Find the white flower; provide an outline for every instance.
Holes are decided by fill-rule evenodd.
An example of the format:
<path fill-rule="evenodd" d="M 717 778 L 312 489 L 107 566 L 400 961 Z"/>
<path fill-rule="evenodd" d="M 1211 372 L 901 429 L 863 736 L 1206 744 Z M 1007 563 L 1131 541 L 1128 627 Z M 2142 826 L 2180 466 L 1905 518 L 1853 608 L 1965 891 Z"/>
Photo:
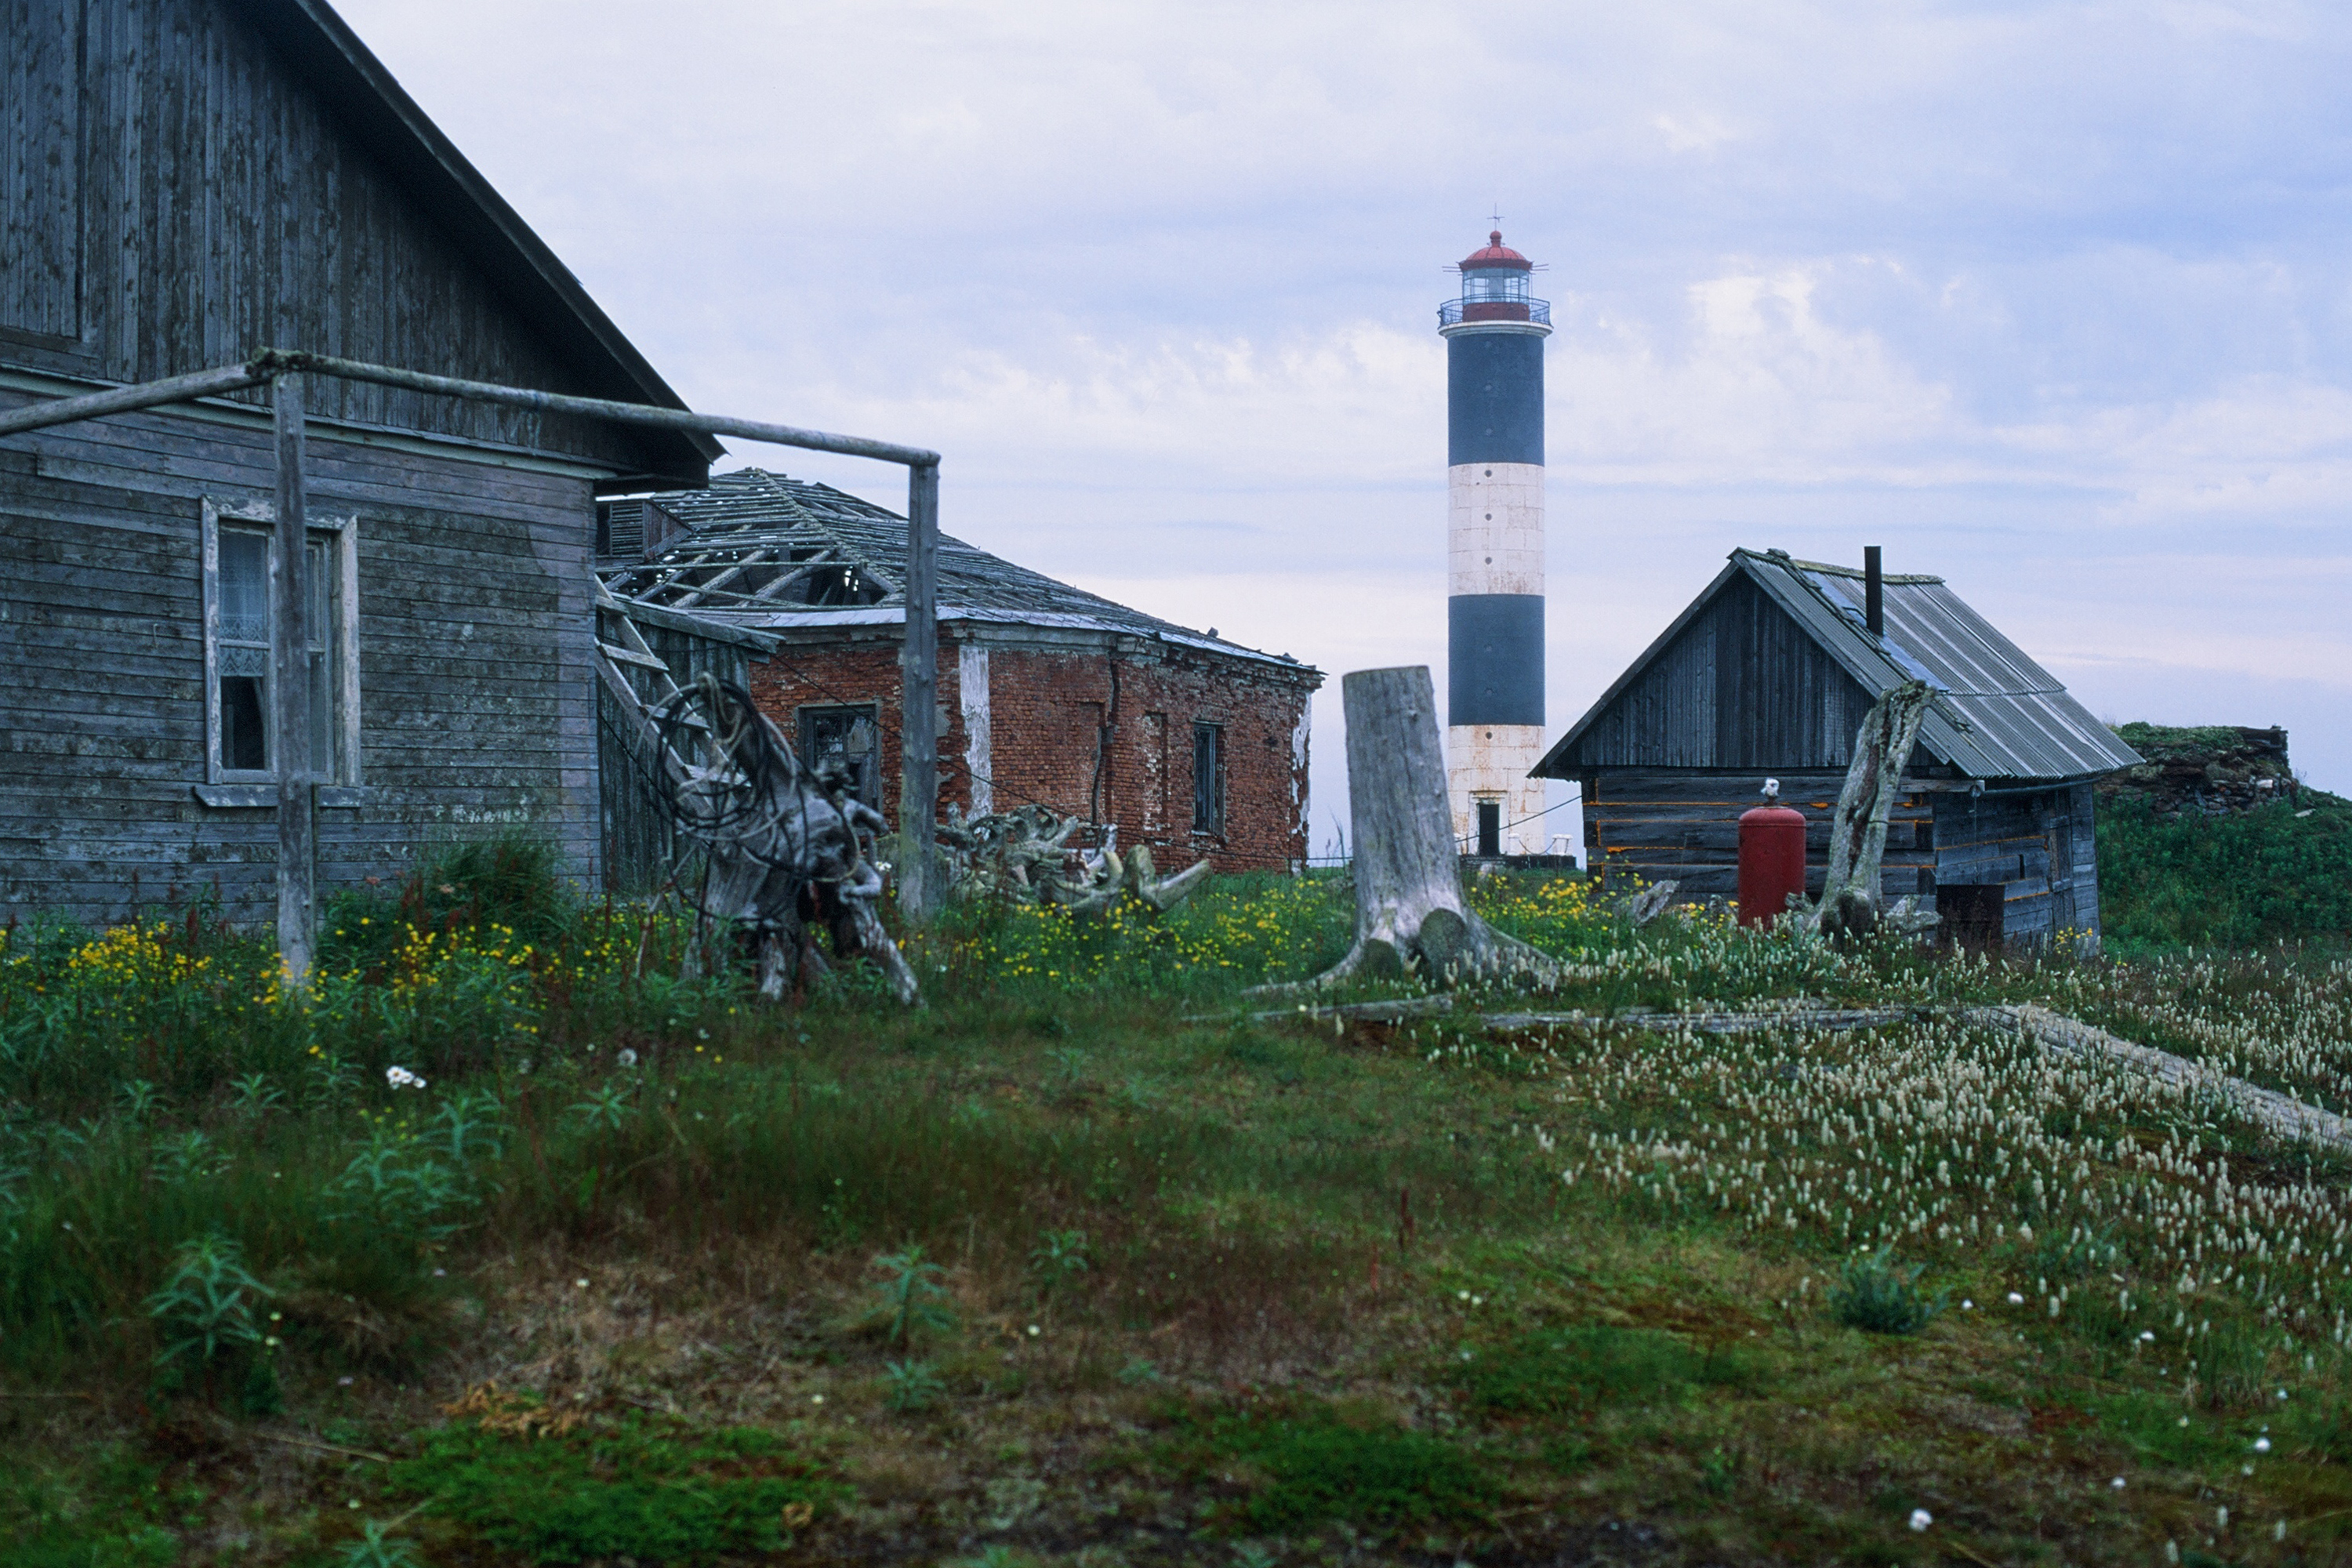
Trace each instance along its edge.
<path fill-rule="evenodd" d="M 2113 1479 L 2110 1484 L 2112 1489 L 2120 1490 L 2126 1488 L 2126 1482 L 2125 1478 L 2119 1476 Z"/>
<path fill-rule="evenodd" d="M 1933 1522 L 1933 1518 L 1929 1511 L 1922 1508 L 1913 1510 L 1908 1521 L 1909 1528 L 1915 1531 L 1926 1531 Z"/>
<path fill-rule="evenodd" d="M 2143 1330 L 2138 1336 L 2140 1342 L 2152 1342 L 2156 1336 L 2152 1331 Z"/>
<path fill-rule="evenodd" d="M 1033 1337 L 1040 1335 L 1041 1331 L 1039 1325 L 1032 1324 L 1027 1327 L 1027 1333 Z"/>
<path fill-rule="evenodd" d="M 1964 1299 L 1961 1306 L 1963 1310 L 1974 1310 L 1974 1304 L 1972 1300 Z"/>
<path fill-rule="evenodd" d="M 821 1405 L 824 1403 L 824 1397 L 821 1393 L 812 1395 L 812 1404 Z"/>
<path fill-rule="evenodd" d="M 587 1278 L 580 1278 L 575 1280 L 576 1287 L 580 1289 L 587 1289 L 591 1283 Z"/>
<path fill-rule="evenodd" d="M 389 1087 L 396 1090 L 402 1088 L 415 1088 L 420 1089 L 425 1087 L 426 1079 L 397 1065 L 386 1069 L 386 1077 Z"/>
<path fill-rule="evenodd" d="M 618 1052 L 616 1058 L 618 1065 L 625 1068 L 634 1068 L 637 1063 L 638 1058 L 637 1054 L 634 1049 L 625 1047 Z"/>
<path fill-rule="evenodd" d="M 2007 1300 L 2008 1304 L 2014 1306 L 2023 1305 L 2024 1299 L 2021 1293 L 2012 1291 L 2008 1293 Z"/>
<path fill-rule="evenodd" d="M 2270 1440 L 2266 1437 L 2260 1437 L 2253 1443 L 2253 1450 L 2258 1453 L 2266 1453 L 2270 1451 L 2271 1446 Z"/>

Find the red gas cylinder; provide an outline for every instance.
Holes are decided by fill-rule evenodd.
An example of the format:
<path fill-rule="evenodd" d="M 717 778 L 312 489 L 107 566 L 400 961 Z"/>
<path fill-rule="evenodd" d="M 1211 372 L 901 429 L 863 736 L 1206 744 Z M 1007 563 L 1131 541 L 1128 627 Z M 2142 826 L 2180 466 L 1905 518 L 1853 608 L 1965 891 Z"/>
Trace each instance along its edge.
<path fill-rule="evenodd" d="M 1767 925 L 1789 910 L 1789 894 L 1803 895 L 1806 885 L 1806 820 L 1801 813 L 1774 803 L 1747 811 L 1739 819 L 1738 901 L 1742 924 Z"/>

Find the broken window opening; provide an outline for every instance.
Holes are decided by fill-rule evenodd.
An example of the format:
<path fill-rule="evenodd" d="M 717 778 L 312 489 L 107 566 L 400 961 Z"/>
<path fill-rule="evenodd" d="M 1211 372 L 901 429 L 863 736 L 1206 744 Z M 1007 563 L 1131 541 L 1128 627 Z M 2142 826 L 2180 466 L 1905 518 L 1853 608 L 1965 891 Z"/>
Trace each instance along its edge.
<path fill-rule="evenodd" d="M 209 500 L 204 508 L 207 722 L 206 776 L 209 783 L 268 782 L 277 778 L 272 646 L 275 532 L 258 519 L 223 519 Z M 307 609 L 303 668 L 310 689 L 311 777 L 325 782 L 357 783 L 357 656 L 351 605 L 355 571 L 355 529 L 347 522 L 312 529 L 299 575 Z"/>
<path fill-rule="evenodd" d="M 869 703 L 803 708 L 798 713 L 803 758 L 814 769 L 823 770 L 829 763 L 845 771 L 852 795 L 864 803 L 878 805 L 880 799 L 880 750 L 877 704 Z"/>
<path fill-rule="evenodd" d="M 1223 725 L 1207 722 L 1195 722 L 1193 741 L 1193 832 L 1223 834 L 1225 822 L 1225 737 Z"/>

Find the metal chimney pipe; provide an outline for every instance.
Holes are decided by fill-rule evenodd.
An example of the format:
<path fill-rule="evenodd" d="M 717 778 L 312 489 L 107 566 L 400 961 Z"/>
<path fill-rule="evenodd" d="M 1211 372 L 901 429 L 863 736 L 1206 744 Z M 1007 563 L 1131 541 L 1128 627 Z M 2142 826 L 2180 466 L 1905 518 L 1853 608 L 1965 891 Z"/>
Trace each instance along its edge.
<path fill-rule="evenodd" d="M 1865 618 L 1868 630 L 1874 636 L 1884 636 L 1884 595 L 1882 547 L 1877 545 L 1864 546 Z"/>

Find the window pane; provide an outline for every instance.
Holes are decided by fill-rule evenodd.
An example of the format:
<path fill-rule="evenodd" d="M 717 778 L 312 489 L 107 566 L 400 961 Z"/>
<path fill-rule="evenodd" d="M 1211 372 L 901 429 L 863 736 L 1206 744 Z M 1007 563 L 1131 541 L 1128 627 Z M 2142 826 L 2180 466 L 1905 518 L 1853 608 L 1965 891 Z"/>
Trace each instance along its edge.
<path fill-rule="evenodd" d="M 222 765 L 231 770 L 265 771 L 268 765 L 266 739 L 266 683 L 259 675 L 232 675 L 225 672 L 219 681 L 220 696 Z"/>
<path fill-rule="evenodd" d="M 1211 724 L 1196 724 L 1194 733 L 1194 831 L 1219 833 L 1223 828 L 1223 727 Z"/>
<path fill-rule="evenodd" d="M 322 650 L 329 646 L 333 607 L 328 572 L 329 543 L 321 540 L 311 540 L 308 546 L 306 581 L 307 596 L 305 604 L 307 638 L 312 650 Z"/>
<path fill-rule="evenodd" d="M 331 670 L 325 651 L 312 651 L 309 659 L 311 744 L 310 771 L 320 778 L 332 778 L 336 773 L 333 743 L 334 733 Z"/>
<path fill-rule="evenodd" d="M 269 639 L 268 615 L 268 540 L 265 535 L 223 529 L 218 537 L 220 613 L 220 637 L 232 641 L 268 643 Z"/>

